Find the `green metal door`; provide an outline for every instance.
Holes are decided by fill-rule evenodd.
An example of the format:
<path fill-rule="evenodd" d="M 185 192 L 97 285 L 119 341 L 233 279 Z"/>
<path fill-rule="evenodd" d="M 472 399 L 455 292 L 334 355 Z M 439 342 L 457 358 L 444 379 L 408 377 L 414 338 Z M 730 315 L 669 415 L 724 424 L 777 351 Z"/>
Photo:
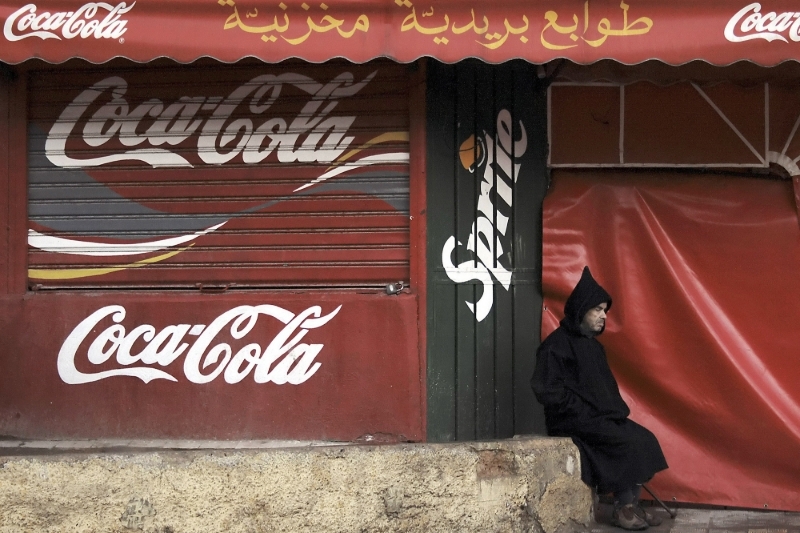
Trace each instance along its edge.
<path fill-rule="evenodd" d="M 540 341 L 541 300 L 541 207 L 547 184 L 546 89 L 536 76 L 536 67 L 521 61 L 492 66 L 471 59 L 452 66 L 430 61 L 427 79 L 428 288 L 428 440 L 441 441 L 504 438 L 523 433 L 544 433 L 543 415 L 529 387 L 535 351 Z"/>

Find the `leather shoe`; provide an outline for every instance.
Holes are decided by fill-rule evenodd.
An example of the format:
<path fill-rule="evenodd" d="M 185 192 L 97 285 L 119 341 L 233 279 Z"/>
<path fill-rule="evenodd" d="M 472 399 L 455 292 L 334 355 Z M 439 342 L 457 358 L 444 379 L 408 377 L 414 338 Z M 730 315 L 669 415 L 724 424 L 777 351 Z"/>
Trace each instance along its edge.
<path fill-rule="evenodd" d="M 661 524 L 663 520 L 660 516 L 649 512 L 640 505 L 636 505 L 635 510 L 636 514 L 646 522 L 650 526 L 657 526 Z"/>
<path fill-rule="evenodd" d="M 649 526 L 647 522 L 637 514 L 635 504 L 628 504 L 622 506 L 616 507 L 613 513 L 613 524 L 625 530 L 638 531 L 647 529 Z"/>

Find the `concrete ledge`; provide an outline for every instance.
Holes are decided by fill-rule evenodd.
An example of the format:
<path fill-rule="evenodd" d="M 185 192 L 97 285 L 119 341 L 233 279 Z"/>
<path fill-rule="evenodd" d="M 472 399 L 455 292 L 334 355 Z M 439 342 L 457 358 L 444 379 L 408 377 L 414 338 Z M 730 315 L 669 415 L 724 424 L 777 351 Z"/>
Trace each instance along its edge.
<path fill-rule="evenodd" d="M 580 480 L 578 451 L 569 440 L 540 437 L 501 441 L 443 444 L 413 444 L 370 446 L 321 446 L 287 449 L 253 449 L 241 445 L 237 449 L 129 451 L 17 455 L 7 446 L 0 458 L 0 532 L 119 532 L 142 531 L 150 533 L 219 532 L 536 532 L 554 533 L 574 530 L 590 521 L 591 494 Z"/>

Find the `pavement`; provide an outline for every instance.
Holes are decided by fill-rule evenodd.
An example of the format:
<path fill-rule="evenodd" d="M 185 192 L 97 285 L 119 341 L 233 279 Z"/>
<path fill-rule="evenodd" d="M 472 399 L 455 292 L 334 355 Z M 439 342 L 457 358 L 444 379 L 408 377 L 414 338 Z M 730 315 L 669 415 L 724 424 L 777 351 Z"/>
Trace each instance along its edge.
<path fill-rule="evenodd" d="M 674 519 L 670 519 L 666 511 L 657 506 L 652 506 L 647 509 L 665 519 L 661 525 L 649 528 L 647 533 L 800 533 L 800 513 L 792 512 L 715 508 L 676 508 L 677 514 Z M 609 504 L 602 503 L 597 506 L 594 523 L 590 524 L 587 530 L 592 533 L 621 533 L 625 531 L 611 524 L 611 515 L 613 507 Z"/>

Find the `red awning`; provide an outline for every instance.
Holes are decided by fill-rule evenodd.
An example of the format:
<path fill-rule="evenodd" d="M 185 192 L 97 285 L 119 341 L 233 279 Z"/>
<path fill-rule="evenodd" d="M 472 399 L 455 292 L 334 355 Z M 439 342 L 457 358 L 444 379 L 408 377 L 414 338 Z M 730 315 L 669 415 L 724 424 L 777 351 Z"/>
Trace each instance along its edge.
<path fill-rule="evenodd" d="M 589 0 L 497 0 L 471 3 L 455 0 L 150 0 L 95 2 L 81 0 L 0 0 L 0 21 L 4 24 L 0 60 L 13 65 L 34 57 L 56 63 L 79 57 L 98 64 L 119 56 L 142 62 L 165 56 L 184 63 L 206 56 L 229 62 L 252 56 L 271 63 L 295 57 L 318 63 L 339 56 L 358 63 L 383 56 L 407 63 L 425 55 L 450 63 L 472 56 L 494 64 L 519 57 L 537 64 L 564 57 L 583 65 L 607 58 L 629 64 L 655 59 L 674 65 L 698 59 L 722 66 L 742 59 L 769 66 L 788 60 L 800 60 L 800 10 L 800 5 L 787 0 L 770 0 L 766 3 L 752 2 L 676 0 Z"/>

